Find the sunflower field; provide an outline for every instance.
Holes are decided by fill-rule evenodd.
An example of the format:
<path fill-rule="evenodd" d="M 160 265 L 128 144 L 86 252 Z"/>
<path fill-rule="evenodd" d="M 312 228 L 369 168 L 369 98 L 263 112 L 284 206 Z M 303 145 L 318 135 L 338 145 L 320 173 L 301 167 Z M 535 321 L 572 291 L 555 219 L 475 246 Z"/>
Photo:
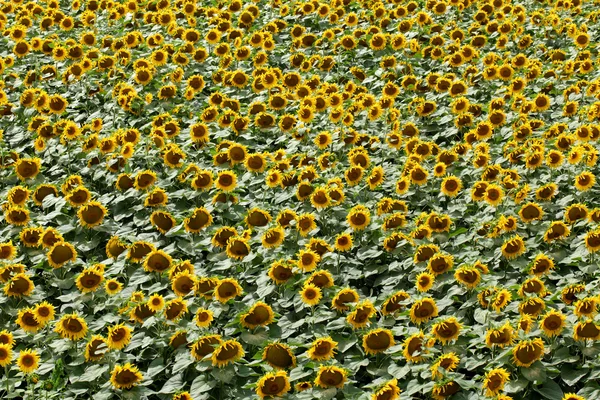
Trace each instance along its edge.
<path fill-rule="evenodd" d="M 120 400 L 308 399 L 600 400 L 600 188 L 597 181 L 600 133 L 600 0 L 311 0 L 0 0 L 0 399 Z"/>

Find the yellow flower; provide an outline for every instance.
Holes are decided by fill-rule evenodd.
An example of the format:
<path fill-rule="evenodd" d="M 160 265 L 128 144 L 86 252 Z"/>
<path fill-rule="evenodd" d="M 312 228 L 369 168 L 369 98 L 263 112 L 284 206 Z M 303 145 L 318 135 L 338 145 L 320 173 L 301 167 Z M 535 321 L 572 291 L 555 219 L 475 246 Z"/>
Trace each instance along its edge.
<path fill-rule="evenodd" d="M 107 343 L 108 348 L 113 349 L 120 350 L 127 346 L 130 342 L 131 338 L 132 329 L 125 325 L 121 323 L 108 328 Z"/>
<path fill-rule="evenodd" d="M 544 332 L 548 337 L 551 337 L 559 335 L 565 326 L 566 316 L 559 312 L 554 310 L 547 313 L 542 319 L 540 323 L 540 326 Z"/>
<path fill-rule="evenodd" d="M 236 339 L 232 339 L 224 342 L 219 345 L 214 351 L 211 358 L 212 362 L 212 365 L 220 368 L 225 366 L 238 360 L 244 357 L 244 351 L 240 343 Z"/>
<path fill-rule="evenodd" d="M 363 230 L 370 224 L 370 214 L 369 210 L 365 207 L 361 205 L 357 205 L 351 209 L 347 216 L 347 221 L 350 226 L 354 230 L 358 231 Z"/>
<path fill-rule="evenodd" d="M 368 331 L 363 337 L 362 345 L 364 350 L 367 355 L 372 354 L 377 354 L 383 352 L 389 348 L 395 345 L 395 341 L 391 330 L 387 329 L 378 328 Z"/>
<path fill-rule="evenodd" d="M 321 365 L 317 373 L 314 383 L 318 386 L 325 389 L 330 388 L 342 388 L 346 382 L 348 374 L 346 370 L 336 366 L 331 366 Z"/>
<path fill-rule="evenodd" d="M 425 337 L 422 331 L 412 335 L 405 340 L 403 344 L 403 354 L 407 361 L 418 363 L 425 359 L 424 354 L 427 351 L 423 348 L 425 344 Z"/>
<path fill-rule="evenodd" d="M 24 273 L 17 273 L 9 280 L 4 287 L 4 295 L 11 297 L 29 297 L 35 288 L 34 284 L 30 277 Z"/>
<path fill-rule="evenodd" d="M 39 365 L 40 358 L 38 352 L 35 350 L 28 349 L 26 350 L 21 350 L 18 357 L 17 364 L 20 370 L 24 373 L 29 374 L 36 371 L 38 369 Z"/>
<path fill-rule="evenodd" d="M 268 373 L 261 377 L 256 384 L 256 394 L 262 399 L 266 397 L 280 397 L 289 392 L 291 388 L 287 372 L 283 371 L 278 371 L 274 373 Z"/>
<path fill-rule="evenodd" d="M 541 358 L 544 354 L 545 347 L 543 342 L 540 338 L 536 338 L 532 340 L 523 340 L 518 343 L 512 350 L 513 360 L 516 365 L 520 367 L 529 367 L 535 362 Z"/>
<path fill-rule="evenodd" d="M 126 363 L 125 365 L 116 365 L 111 372 L 111 376 L 110 381 L 113 386 L 118 389 L 129 389 L 139 384 L 143 380 L 143 376 L 140 372 L 137 366 L 130 363 Z"/>
<path fill-rule="evenodd" d="M 434 336 L 444 344 L 454 340 L 458 339 L 462 326 L 455 317 L 450 317 L 446 319 L 433 325 L 432 332 Z"/>
<path fill-rule="evenodd" d="M 410 318 L 412 322 L 418 325 L 431 319 L 438 315 L 438 309 L 434 299 L 430 298 L 424 298 L 424 299 L 416 301 L 413 305 L 410 310 Z"/>
<path fill-rule="evenodd" d="M 259 326 L 266 326 L 274 321 L 274 314 L 271 307 L 267 304 L 261 301 L 254 304 L 248 311 L 248 312 L 241 315 L 240 320 L 242 326 L 248 328 L 253 329 Z"/>
<path fill-rule="evenodd" d="M 499 394 L 499 392 L 503 390 L 504 386 L 509 380 L 510 375 L 506 369 L 502 368 L 495 368 L 486 373 L 485 378 L 483 383 L 483 387 L 486 391 L 486 395 L 491 397 Z"/>
<path fill-rule="evenodd" d="M 291 348 L 288 346 L 282 343 L 275 342 L 268 345 L 264 348 L 262 356 L 262 360 L 266 361 L 270 366 L 276 369 L 281 369 L 294 368 L 296 365 L 296 358 Z"/>
<path fill-rule="evenodd" d="M 313 306 L 318 305 L 322 297 L 322 292 L 320 288 L 315 285 L 311 284 L 305 284 L 299 293 L 303 302 L 309 306 Z"/>
<path fill-rule="evenodd" d="M 371 400 L 396 400 L 400 399 L 400 395 L 401 391 L 398 385 L 397 379 L 394 378 L 384 384 L 376 391 L 372 395 Z"/>
<path fill-rule="evenodd" d="M 87 342 L 85 350 L 85 354 L 84 354 L 86 361 L 97 361 L 102 359 L 107 350 L 106 339 L 99 335 L 95 335 Z"/>
<path fill-rule="evenodd" d="M 218 301 L 222 303 L 226 303 L 230 299 L 234 298 L 242 294 L 243 290 L 238 281 L 232 278 L 224 278 L 226 279 L 219 280 L 214 290 L 215 297 Z"/>
<path fill-rule="evenodd" d="M 13 357 L 12 347 L 6 344 L 0 343 L 0 367 L 6 367 L 10 365 L 11 364 Z"/>
<path fill-rule="evenodd" d="M 55 330 L 62 338 L 69 339 L 75 341 L 77 341 L 85 337 L 88 329 L 86 321 L 82 318 L 76 313 L 66 314 L 56 323 Z"/>

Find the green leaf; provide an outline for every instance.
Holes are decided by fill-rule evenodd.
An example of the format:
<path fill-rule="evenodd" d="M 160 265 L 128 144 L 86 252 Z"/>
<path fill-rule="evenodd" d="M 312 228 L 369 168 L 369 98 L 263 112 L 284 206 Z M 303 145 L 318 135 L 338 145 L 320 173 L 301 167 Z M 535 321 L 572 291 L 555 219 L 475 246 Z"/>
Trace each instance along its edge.
<path fill-rule="evenodd" d="M 573 369 L 567 366 L 564 366 L 561 373 L 561 377 L 564 382 L 569 386 L 573 386 L 585 376 L 587 375 L 589 371 L 587 368 L 579 369 Z"/>
<path fill-rule="evenodd" d="M 526 379 L 530 381 L 538 384 L 543 383 L 546 379 L 546 371 L 544 365 L 539 361 L 538 360 L 528 368 L 524 368 L 526 367 L 521 368 L 521 373 Z"/>
<path fill-rule="evenodd" d="M 541 387 L 535 388 L 535 391 L 542 395 L 545 398 L 551 400 L 560 400 L 563 398 L 563 394 L 562 390 L 558 384 L 552 380 L 547 380 Z"/>

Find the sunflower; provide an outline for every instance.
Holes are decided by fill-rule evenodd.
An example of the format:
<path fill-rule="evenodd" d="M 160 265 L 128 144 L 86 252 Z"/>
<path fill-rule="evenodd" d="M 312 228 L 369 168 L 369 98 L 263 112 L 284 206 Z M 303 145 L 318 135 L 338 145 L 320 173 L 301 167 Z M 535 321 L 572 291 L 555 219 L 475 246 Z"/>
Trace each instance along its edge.
<path fill-rule="evenodd" d="M 352 208 L 348 214 L 346 219 L 348 223 L 353 230 L 358 231 L 365 229 L 370 223 L 370 214 L 369 210 L 365 207 L 361 205 L 357 205 Z"/>
<path fill-rule="evenodd" d="M 125 365 L 115 365 L 111 372 L 111 376 L 110 381 L 113 386 L 118 389 L 129 389 L 139 384 L 143 380 L 143 376 L 140 372 L 137 366 L 135 366 L 130 363 L 126 363 Z"/>
<path fill-rule="evenodd" d="M 171 230 L 176 224 L 176 220 L 174 218 L 169 212 L 161 211 L 154 211 L 150 217 L 150 222 L 160 233 L 165 234 Z"/>
<path fill-rule="evenodd" d="M 35 288 L 33 281 L 24 273 L 17 273 L 9 280 L 4 287 L 4 295 L 11 297 L 27 297 L 31 295 Z"/>
<path fill-rule="evenodd" d="M 291 388 L 287 372 L 283 371 L 279 371 L 272 373 L 267 373 L 260 378 L 256 384 L 256 393 L 262 400 L 266 397 L 280 397 L 289 392 Z"/>
<path fill-rule="evenodd" d="M 554 270 L 554 263 L 553 259 L 549 257 L 544 254 L 540 253 L 534 259 L 529 272 L 537 276 L 542 276 L 550 273 L 553 268 Z"/>
<path fill-rule="evenodd" d="M 436 305 L 435 300 L 431 298 L 424 298 L 424 299 L 416 301 L 413 305 L 410 310 L 410 317 L 412 322 L 418 325 L 429 320 L 434 317 L 438 316 L 438 309 Z"/>
<path fill-rule="evenodd" d="M 87 333 L 88 329 L 86 321 L 82 318 L 76 313 L 66 314 L 57 322 L 54 330 L 63 338 L 72 340 L 77 341 L 85 337 Z"/>
<path fill-rule="evenodd" d="M 222 303 L 225 303 L 229 300 L 241 295 L 243 291 L 242 287 L 239 285 L 238 281 L 232 278 L 226 278 L 218 281 L 217 285 L 214 289 L 214 295 L 217 300 Z"/>
<path fill-rule="evenodd" d="M 165 305 L 165 301 L 163 297 L 163 296 L 160 295 L 155 293 L 155 294 L 151 295 L 147 302 L 145 306 L 152 312 L 150 313 L 155 313 L 163 309 Z"/>
<path fill-rule="evenodd" d="M 233 237 L 227 241 L 226 253 L 228 257 L 238 260 L 242 260 L 250 254 L 251 250 L 250 246 L 244 238 L 240 237 Z"/>
<path fill-rule="evenodd" d="M 322 297 L 322 292 L 320 288 L 313 284 L 305 284 L 302 288 L 299 293 L 301 297 L 302 302 L 309 306 L 313 306 L 318 305 Z"/>
<path fill-rule="evenodd" d="M 144 270 L 148 272 L 156 272 L 161 273 L 166 271 L 170 269 L 172 265 L 172 257 L 165 252 L 161 250 L 152 250 L 145 256 L 143 264 Z"/>
<path fill-rule="evenodd" d="M 499 394 L 499 392 L 503 390 L 504 386 L 509 380 L 510 374 L 506 369 L 502 368 L 496 368 L 487 372 L 484 379 L 483 387 L 486 391 L 486 396 L 495 396 Z"/>
<path fill-rule="evenodd" d="M 276 342 L 267 345 L 264 349 L 262 355 L 262 360 L 266 361 L 270 366 L 276 369 L 280 369 L 295 368 L 296 364 L 296 358 L 291 348 L 285 344 Z"/>
<path fill-rule="evenodd" d="M 27 224 L 30 219 L 30 215 L 29 210 L 21 207 L 11 206 L 6 209 L 5 214 L 5 220 L 10 224 L 16 226 L 23 226 Z"/>
<path fill-rule="evenodd" d="M 542 319 L 540 323 L 540 326 L 544 332 L 548 337 L 551 337 L 559 335 L 565 326 L 565 322 L 566 318 L 563 314 L 557 311 L 553 310 L 547 313 Z"/>
<path fill-rule="evenodd" d="M 310 213 L 306 213 L 300 215 L 296 217 L 296 228 L 301 236 L 306 236 L 317 227 L 315 220 L 315 215 Z"/>
<path fill-rule="evenodd" d="M 519 211 L 519 215 L 523 222 L 528 223 L 537 220 L 541 220 L 543 216 L 543 212 L 540 206 L 535 203 L 531 202 L 522 206 Z"/>
<path fill-rule="evenodd" d="M 165 303 L 164 311 L 164 315 L 167 320 L 176 322 L 180 319 L 188 312 L 187 301 L 180 297 L 170 300 Z"/>
<path fill-rule="evenodd" d="M 35 317 L 35 310 L 32 308 L 22 308 L 17 314 L 17 318 L 16 323 L 25 331 L 31 333 L 35 333 L 44 327 L 45 324 L 38 321 Z"/>
<path fill-rule="evenodd" d="M 86 361 L 98 361 L 102 359 L 107 351 L 107 346 L 106 339 L 99 335 L 94 335 L 88 342 L 85 348 L 85 352 L 84 356 Z"/>
<path fill-rule="evenodd" d="M 590 253 L 594 253 L 600 250 L 600 231 L 596 230 L 592 231 L 590 231 L 586 234 L 584 239 L 586 248 Z"/>
<path fill-rule="evenodd" d="M 470 290 L 474 289 L 480 283 L 481 279 L 481 272 L 477 268 L 473 267 L 461 267 L 455 271 L 454 277 L 457 282 L 463 285 Z"/>
<path fill-rule="evenodd" d="M 586 317 L 590 318 L 594 317 L 597 313 L 598 303 L 598 299 L 594 297 L 587 297 L 582 299 L 578 300 L 574 303 L 575 307 L 574 314 L 580 317 Z"/>
<path fill-rule="evenodd" d="M 505 241 L 501 248 L 502 254 L 505 258 L 510 259 L 508 260 L 514 259 L 523 254 L 526 250 L 525 243 L 522 237 L 518 235 L 516 235 L 511 238 Z"/>
<path fill-rule="evenodd" d="M 548 228 L 544 234 L 544 241 L 548 243 L 568 237 L 570 234 L 570 230 L 564 222 L 560 221 L 553 221 Z M 587 239 L 586 242 L 587 245 Z"/>
<path fill-rule="evenodd" d="M 432 332 L 436 339 L 442 342 L 443 345 L 453 340 L 455 340 L 459 337 L 462 326 L 455 317 L 450 317 L 446 319 L 433 325 Z"/>
<path fill-rule="evenodd" d="M 573 338 L 578 341 L 594 340 L 600 340 L 600 326 L 595 323 L 592 319 L 586 319 L 588 320 L 578 322 L 574 327 Z"/>
<path fill-rule="evenodd" d="M 546 307 L 544 300 L 539 298 L 534 297 L 530 297 L 522 302 L 519 306 L 519 312 L 523 315 L 529 315 L 535 318 L 536 317 L 541 314 Z"/>
<path fill-rule="evenodd" d="M 442 274 L 451 270 L 453 266 L 453 259 L 452 255 L 438 253 L 429 258 L 427 266 L 428 271 L 434 276 L 438 276 Z"/>
<path fill-rule="evenodd" d="M 274 314 L 271 307 L 267 304 L 261 301 L 254 304 L 247 312 L 241 315 L 240 320 L 242 326 L 248 328 L 253 329 L 259 326 L 266 326 L 270 324 L 274 321 Z"/>
<path fill-rule="evenodd" d="M 178 273 L 171 278 L 171 285 L 172 289 L 177 296 L 183 297 L 192 292 L 197 283 L 197 279 L 195 275 L 186 270 L 185 270 Z"/>
<path fill-rule="evenodd" d="M 11 364 L 13 357 L 12 347 L 6 344 L 0 343 L 0 367 L 7 367 Z"/>
<path fill-rule="evenodd" d="M 518 343 L 512 350 L 513 360 L 516 365 L 522 367 L 528 368 L 535 362 L 541 358 L 544 354 L 545 347 L 543 342 L 540 338 L 536 338 L 532 340 L 523 340 Z"/>
<path fill-rule="evenodd" d="M 377 389 L 371 396 L 371 400 L 399 400 L 401 391 L 398 385 L 397 379 L 393 379 L 388 381 Z"/>
<path fill-rule="evenodd" d="M 17 359 L 17 364 L 20 370 L 25 374 L 29 374 L 37 370 L 39 366 L 40 356 L 36 350 L 26 349 L 28 350 L 21 350 Z"/>
<path fill-rule="evenodd" d="M 423 348 L 425 341 L 425 337 L 422 331 L 419 332 L 410 336 L 404 341 L 403 346 L 403 355 L 407 361 L 415 363 L 421 362 L 426 358 L 422 355 L 426 352 Z"/>
<path fill-rule="evenodd" d="M 446 196 L 453 197 L 457 196 L 460 191 L 462 187 L 462 181 L 458 177 L 450 175 L 444 178 L 442 182 L 440 191 Z"/>
<path fill-rule="evenodd" d="M 593 173 L 588 171 L 585 171 L 576 176 L 574 186 L 575 186 L 577 190 L 581 191 L 581 192 L 589 190 L 595 183 L 596 179 Z"/>
<path fill-rule="evenodd" d="M 420 272 L 416 277 L 416 287 L 419 292 L 425 292 L 432 288 L 435 281 L 435 275 L 432 274 L 428 272 Z"/>
<path fill-rule="evenodd" d="M 44 301 L 36 305 L 33 312 L 34 313 L 34 317 L 37 322 L 41 324 L 45 324 L 53 320 L 55 315 L 55 307 L 46 301 Z"/>
<path fill-rule="evenodd" d="M 367 355 L 373 354 L 377 354 L 385 351 L 396 344 L 391 330 L 379 328 L 368 331 L 363 337 L 362 345 L 364 350 Z"/>
<path fill-rule="evenodd" d="M 220 335 L 208 335 L 200 338 L 191 346 L 190 350 L 192 355 L 196 360 L 201 361 L 205 357 L 210 354 L 215 350 L 215 346 L 220 346 L 223 342 Z"/>
<path fill-rule="evenodd" d="M 225 192 L 229 192 L 233 191 L 236 187 L 237 183 L 237 178 L 236 174 L 232 171 L 221 171 L 218 175 L 215 184 L 217 188 Z"/>
<path fill-rule="evenodd" d="M 346 382 L 348 373 L 345 369 L 335 366 L 331 366 L 321 365 L 317 373 L 317 376 L 314 381 L 315 385 L 325 389 L 330 388 L 342 388 Z"/>
<path fill-rule="evenodd" d="M 15 171 L 18 178 L 22 181 L 35 178 L 40 171 L 41 165 L 41 158 L 20 158 L 14 165 Z"/>
<path fill-rule="evenodd" d="M 2 330 L 4 331 L 0 331 L 0 344 L 4 344 L 7 345 L 12 348 L 14 346 L 15 342 L 13 336 L 14 335 L 6 330 Z"/>
<path fill-rule="evenodd" d="M 127 326 L 121 323 L 108 328 L 107 343 L 108 348 L 118 350 L 122 349 L 128 345 L 131 339 L 131 334 L 133 330 Z"/>
<path fill-rule="evenodd" d="M 274 281 L 277 285 L 283 284 L 289 280 L 293 275 L 293 271 L 292 264 L 288 262 L 288 263 L 282 260 L 277 260 L 272 263 L 268 273 L 269 278 Z"/>
<path fill-rule="evenodd" d="M 456 354 L 451 352 L 452 353 L 448 353 L 440 355 L 431 367 L 430 369 L 432 374 L 433 379 L 441 378 L 442 374 L 438 371 L 441 369 L 450 372 L 454 371 L 458 366 L 460 362 L 459 358 Z"/>
<path fill-rule="evenodd" d="M 211 357 L 212 365 L 220 368 L 225 366 L 238 360 L 244 357 L 244 351 L 240 343 L 236 339 L 232 339 L 221 343 L 215 349 Z"/>
<path fill-rule="evenodd" d="M 103 273 L 95 268 L 86 268 L 77 276 L 76 281 L 76 285 L 79 290 L 83 293 L 87 293 L 96 291 L 104 279 Z"/>

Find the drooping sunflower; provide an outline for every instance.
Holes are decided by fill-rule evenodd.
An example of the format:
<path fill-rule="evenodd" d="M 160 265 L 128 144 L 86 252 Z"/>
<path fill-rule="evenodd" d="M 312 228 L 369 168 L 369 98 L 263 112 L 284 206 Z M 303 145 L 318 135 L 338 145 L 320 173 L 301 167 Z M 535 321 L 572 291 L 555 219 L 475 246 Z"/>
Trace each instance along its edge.
<path fill-rule="evenodd" d="M 236 339 L 231 339 L 221 343 L 214 351 L 211 358 L 213 366 L 221 368 L 242 358 L 245 353 L 241 345 Z"/>
<path fill-rule="evenodd" d="M 425 342 L 425 338 L 424 333 L 421 331 L 417 333 L 410 336 L 404 341 L 403 346 L 403 355 L 407 361 L 415 363 L 421 362 L 425 359 L 424 354 L 425 350 L 424 348 Z"/>
<path fill-rule="evenodd" d="M 505 241 L 501 248 L 503 256 L 508 259 L 514 259 L 523 254 L 526 250 L 525 243 L 523 239 L 520 235 L 516 235 L 511 238 Z"/>
<path fill-rule="evenodd" d="M 86 336 L 88 329 L 86 321 L 76 313 L 72 313 L 70 314 L 66 314 L 57 322 L 54 330 L 63 338 L 68 339 L 75 341 L 82 339 Z"/>
<path fill-rule="evenodd" d="M 535 362 L 543 357 L 545 349 L 543 341 L 539 338 L 534 338 L 536 339 L 522 340 L 513 348 L 512 353 L 514 362 L 517 366 L 524 367 L 528 368 Z"/>
<path fill-rule="evenodd" d="M 401 391 L 398 385 L 397 379 L 393 379 L 388 381 L 378 388 L 372 395 L 370 400 L 399 400 Z"/>
<path fill-rule="evenodd" d="M 600 325 L 598 325 L 591 319 L 587 319 L 584 321 L 579 321 L 574 327 L 573 338 L 578 341 L 582 341 L 591 340 L 593 341 L 600 340 Z"/>
<path fill-rule="evenodd" d="M 188 312 L 187 301 L 180 297 L 170 300 L 165 303 L 164 312 L 163 312 L 166 319 L 170 321 L 178 321 Z"/>
<path fill-rule="evenodd" d="M 274 314 L 271 307 L 267 304 L 261 301 L 254 304 L 248 311 L 248 312 L 241 315 L 240 320 L 242 326 L 248 328 L 252 329 L 261 326 L 266 326 L 274 321 Z"/>
<path fill-rule="evenodd" d="M 437 359 L 432 365 L 430 369 L 432 374 L 433 379 L 441 378 L 443 373 L 440 373 L 440 369 L 450 372 L 454 371 L 458 366 L 460 362 L 459 357 L 455 353 L 451 352 L 452 353 L 441 354 Z"/>
<path fill-rule="evenodd" d="M 4 295 L 11 297 L 29 297 L 36 287 L 30 277 L 24 273 L 17 273 L 5 284 L 4 289 Z"/>
<path fill-rule="evenodd" d="M 431 319 L 438 315 L 438 309 L 435 300 L 431 298 L 423 298 L 425 299 L 418 300 L 414 303 L 410 310 L 410 317 L 412 322 L 418 325 Z"/>
<path fill-rule="evenodd" d="M 125 365 L 116 365 L 111 372 L 111 376 L 110 381 L 113 386 L 118 389 L 129 389 L 139 384 L 143 380 L 143 376 L 139 370 L 138 367 L 130 363 L 126 363 Z"/>
<path fill-rule="evenodd" d="M 120 324 L 115 325 L 108 328 L 107 343 L 108 348 L 118 350 L 122 349 L 128 345 L 131 339 L 131 334 L 133 330 L 121 322 Z"/>
<path fill-rule="evenodd" d="M 453 340 L 455 340 L 459 337 L 462 326 L 459 322 L 455 317 L 450 317 L 433 325 L 432 332 L 436 339 L 445 344 Z"/>
<path fill-rule="evenodd" d="M 346 382 L 348 373 L 345 369 L 335 366 L 331 366 L 321 365 L 317 373 L 317 376 L 314 381 L 315 385 L 325 389 L 330 388 L 342 388 Z"/>
<path fill-rule="evenodd" d="M 152 213 L 150 217 L 150 222 L 158 231 L 164 235 L 172 229 L 176 224 L 176 220 L 169 212 L 157 210 Z"/>
<path fill-rule="evenodd" d="M 196 276 L 188 271 L 185 270 L 178 273 L 171 278 L 171 287 L 175 294 L 182 297 L 185 296 L 194 290 L 195 285 L 196 287 L 197 280 Z"/>
<path fill-rule="evenodd" d="M 514 331 L 512 327 L 508 321 L 504 325 L 499 328 L 491 328 L 487 330 L 486 337 L 486 345 L 491 348 L 491 347 L 496 346 L 500 348 L 503 348 L 512 344 L 514 340 Z"/>
<path fill-rule="evenodd" d="M 289 378 L 287 372 L 283 371 L 278 371 L 273 373 L 267 373 L 259 379 L 256 385 L 256 393 L 262 400 L 266 397 L 281 397 L 291 390 Z"/>
<path fill-rule="evenodd" d="M 364 350 L 367 355 L 372 354 L 377 354 L 383 352 L 389 348 L 395 345 L 394 337 L 392 331 L 388 329 L 377 328 L 369 331 L 363 337 L 362 345 Z"/>
<path fill-rule="evenodd" d="M 291 348 L 287 345 L 279 342 L 274 342 L 276 343 L 271 343 L 266 346 L 265 347 L 262 354 L 262 360 L 266 361 L 270 366 L 276 369 L 283 369 L 294 368 L 296 365 L 296 357 L 293 352 Z"/>
<path fill-rule="evenodd" d="M 355 289 L 347 288 L 343 288 L 336 294 L 332 301 L 332 308 L 333 308 L 339 311 L 346 311 L 350 309 L 349 303 L 355 303 L 359 301 L 359 296 Z"/>
<path fill-rule="evenodd" d="M 230 258 L 238 260 L 242 260 L 250 254 L 251 250 L 250 246 L 244 238 L 240 237 L 233 237 L 227 241 L 226 253 Z"/>
<path fill-rule="evenodd" d="M 509 380 L 510 374 L 506 369 L 502 368 L 494 368 L 486 373 L 485 378 L 483 383 L 483 387 L 486 391 L 486 396 L 495 396 L 499 394 L 499 392 L 503 390 L 504 386 Z"/>
<path fill-rule="evenodd" d="M 240 295 L 244 292 L 238 281 L 232 278 L 226 278 L 218 281 L 217 285 L 214 289 L 214 295 L 217 300 L 222 303 L 226 303 L 227 301 Z"/>
<path fill-rule="evenodd" d="M 99 335 L 94 335 L 90 339 L 86 345 L 85 350 L 85 354 L 84 354 L 86 361 L 98 361 L 102 359 L 107 351 L 107 346 L 106 339 Z"/>
<path fill-rule="evenodd" d="M 31 333 L 35 333 L 44 327 L 44 323 L 38 321 L 35 317 L 35 312 L 33 308 L 27 307 L 29 308 L 24 308 L 20 310 L 17 315 L 16 323 L 25 331 Z"/>

